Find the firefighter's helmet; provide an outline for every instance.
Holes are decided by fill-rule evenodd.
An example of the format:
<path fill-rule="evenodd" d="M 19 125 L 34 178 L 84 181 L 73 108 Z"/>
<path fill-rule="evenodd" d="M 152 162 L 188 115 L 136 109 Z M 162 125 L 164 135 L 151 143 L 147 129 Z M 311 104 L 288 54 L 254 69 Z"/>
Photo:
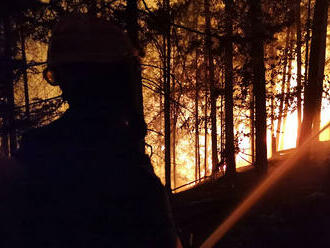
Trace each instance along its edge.
<path fill-rule="evenodd" d="M 90 16 L 76 16 L 74 17 L 68 17 L 61 19 L 54 29 L 49 43 L 47 64 L 48 66 L 44 73 L 45 78 L 50 84 L 55 85 L 57 84 L 54 78 L 53 69 L 60 65 L 79 63 L 105 63 L 109 64 L 114 63 L 123 62 L 131 59 L 137 55 L 137 53 L 130 41 L 128 35 L 119 28 L 108 21 L 98 18 Z"/>

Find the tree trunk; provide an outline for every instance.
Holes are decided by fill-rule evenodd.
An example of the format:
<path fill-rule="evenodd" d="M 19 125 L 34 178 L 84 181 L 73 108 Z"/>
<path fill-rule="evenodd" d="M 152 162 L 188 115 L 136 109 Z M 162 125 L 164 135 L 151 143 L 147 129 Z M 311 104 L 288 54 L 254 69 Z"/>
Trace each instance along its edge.
<path fill-rule="evenodd" d="M 174 115 L 172 119 L 172 140 L 171 138 L 172 143 L 172 147 L 171 152 L 172 150 L 172 156 L 173 172 L 172 171 L 173 177 L 173 188 L 175 189 L 177 187 L 176 184 L 176 141 L 176 130 L 177 118 L 177 114 L 175 110 L 173 115 Z"/>
<path fill-rule="evenodd" d="M 306 45 L 305 54 L 305 66 L 304 83 L 304 87 L 306 87 L 308 79 L 309 61 L 309 45 L 310 35 L 311 11 L 311 0 L 308 0 L 308 11 L 306 23 L 306 36 L 305 47 Z M 299 134 L 300 136 L 300 133 Z"/>
<path fill-rule="evenodd" d="M 177 187 L 176 180 L 176 155 L 177 135 L 177 129 L 178 109 L 178 105 L 176 104 L 172 104 L 171 109 L 171 115 L 172 113 L 171 122 L 172 127 L 171 130 L 171 135 L 172 133 L 171 140 L 172 145 L 171 149 L 172 155 L 171 161 L 172 165 L 172 179 L 173 187 L 171 188 L 175 189 Z M 175 82 L 174 80 L 172 81 L 171 90 L 172 94 L 170 94 L 172 99 L 175 99 L 175 102 L 180 102 L 180 95 L 177 99 L 175 95 Z M 175 68 L 175 65 L 172 66 Z"/>
<path fill-rule="evenodd" d="M 226 162 L 227 166 L 226 173 L 227 176 L 233 176 L 236 172 L 235 154 L 234 139 L 233 106 L 234 108 L 233 98 L 233 46 L 231 38 L 232 37 L 233 29 L 232 18 L 231 14 L 233 13 L 233 0 L 226 0 L 225 3 L 226 20 L 225 21 L 225 30 L 227 38 L 227 41 L 225 45 L 225 123 L 226 145 L 225 150 Z"/>
<path fill-rule="evenodd" d="M 225 153 L 224 155 L 225 147 L 225 138 L 224 121 L 224 94 L 220 94 L 220 118 L 221 136 L 220 138 L 221 142 L 221 161 L 224 161 L 225 159 Z M 224 68 L 222 68 L 221 71 L 221 88 L 222 90 L 225 86 L 225 75 Z"/>
<path fill-rule="evenodd" d="M 285 47 L 284 54 L 283 73 L 281 89 L 281 94 L 279 110 L 279 114 L 277 127 L 276 136 L 276 147 L 278 151 L 279 149 L 279 143 L 283 128 L 282 130 L 283 109 L 285 98 L 285 89 L 287 74 L 288 54 L 289 49 L 290 33 L 290 29 L 288 26 L 287 30 Z"/>
<path fill-rule="evenodd" d="M 25 114 L 28 121 L 30 118 L 30 112 L 29 93 L 28 82 L 27 67 L 27 63 L 25 45 L 25 40 L 23 28 L 22 28 L 20 32 L 21 36 L 21 48 L 22 52 L 23 70 L 23 77 L 24 87 L 25 105 Z"/>
<path fill-rule="evenodd" d="M 9 148 L 9 155 L 11 156 L 16 151 L 17 147 L 17 138 L 15 124 L 15 120 L 14 109 L 15 105 L 14 98 L 14 93 L 13 70 L 12 59 L 11 40 L 11 34 L 10 21 L 9 17 L 5 18 L 4 17 L 4 22 L 5 44 L 5 59 L 7 63 L 6 78 L 6 85 L 7 83 L 6 91 L 8 110 L 7 114 L 6 115 L 7 119 L 5 122 L 9 132 L 9 140 L 10 144 Z"/>
<path fill-rule="evenodd" d="M 300 6 L 301 0 L 296 0 L 296 43 L 297 63 L 297 124 L 298 128 L 297 132 L 297 136 L 298 138 L 300 132 L 301 126 L 302 113 L 301 108 L 301 98 L 302 84 L 301 75 L 302 77 L 301 70 L 302 65 L 301 52 L 301 13 Z M 298 144 L 298 140 L 297 138 L 297 142 Z"/>
<path fill-rule="evenodd" d="M 208 75 L 207 79 L 209 83 L 210 93 L 211 115 L 210 113 L 211 123 L 211 130 L 212 162 L 212 175 L 215 174 L 218 162 L 217 145 L 217 138 L 216 115 L 216 99 L 217 97 L 215 93 L 214 70 L 214 66 L 212 50 L 211 32 L 210 11 L 210 5 L 209 0 L 204 0 L 205 20 L 205 59 L 207 66 Z"/>
<path fill-rule="evenodd" d="M 195 59 L 194 63 L 195 69 L 195 97 L 194 101 L 195 113 L 195 179 L 196 181 L 201 179 L 201 171 L 200 164 L 201 166 L 200 157 L 200 145 L 199 134 L 200 136 L 199 127 L 199 103 L 200 81 L 200 77 L 199 64 L 198 62 L 200 54 L 199 49 L 200 48 L 196 47 L 195 52 Z M 194 14 L 194 27 L 197 31 L 198 25 L 198 15 Z M 198 10 L 199 6 L 198 6 L 197 2 L 193 2 L 193 9 L 195 14 Z M 192 38 L 197 39 L 198 39 L 198 35 L 196 35 Z"/>
<path fill-rule="evenodd" d="M 205 90 L 205 94 L 204 99 L 205 97 L 204 115 L 205 120 L 204 125 L 204 134 L 205 132 L 204 141 L 205 145 L 204 156 L 204 166 L 205 176 L 207 176 L 207 169 L 208 163 L 207 158 L 208 154 L 207 150 L 208 148 L 208 129 L 208 117 L 207 112 L 208 114 L 208 104 L 207 87 L 207 81 L 205 78 L 205 83 L 206 85 Z"/>
<path fill-rule="evenodd" d="M 199 82 L 198 63 L 198 59 L 199 55 L 198 53 L 198 49 L 196 49 L 195 54 L 195 83 L 196 81 L 195 88 L 195 180 L 196 180 L 200 179 L 201 175 L 200 174 L 200 151 L 199 132 L 199 112 L 198 108 L 199 94 Z"/>
<path fill-rule="evenodd" d="M 277 152 L 276 145 L 275 128 L 274 111 L 274 95 L 273 97 L 274 91 L 272 87 L 271 107 L 271 144 L 272 158 Z"/>
<path fill-rule="evenodd" d="M 165 136 L 165 187 L 168 193 L 171 194 L 171 136 L 170 138 L 171 132 L 170 107 L 170 80 L 171 60 L 170 62 L 171 56 L 171 49 L 170 30 L 171 32 L 170 24 L 168 18 L 166 25 L 166 30 L 164 36 L 164 98 L 165 96 L 164 102 Z M 164 0 L 163 5 L 164 3 L 165 10 L 169 16 L 170 12 L 170 7 L 169 0 Z"/>
<path fill-rule="evenodd" d="M 285 146 L 284 145 L 284 138 L 283 138 L 285 134 L 284 133 L 286 129 L 286 122 L 288 113 L 289 105 L 289 98 L 291 83 L 292 69 L 293 51 L 293 40 L 290 36 L 290 41 L 288 57 L 289 57 L 288 66 L 288 70 L 286 82 L 286 89 L 285 104 L 283 112 L 283 121 L 282 136 L 281 147 Z M 291 31 L 291 36 L 294 34 Z"/>
<path fill-rule="evenodd" d="M 318 132 L 320 125 L 320 118 L 319 118 L 321 107 L 323 85 L 324 69 L 325 62 L 326 40 L 327 23 L 328 11 L 328 0 L 316 0 L 313 21 L 312 33 L 311 52 L 309 65 L 308 82 L 305 88 L 304 100 L 303 123 L 302 121 L 301 133 L 299 141 L 300 146 L 307 138 L 312 132 Z"/>
<path fill-rule="evenodd" d="M 249 88 L 250 100 L 250 126 L 251 144 L 251 156 L 252 160 L 251 161 L 254 166 L 255 164 L 255 99 L 253 89 L 253 85 L 251 84 Z"/>
<path fill-rule="evenodd" d="M 275 92 L 276 81 L 274 80 L 276 77 L 276 71 L 273 67 L 271 70 L 271 84 L 270 88 L 271 94 L 271 145 L 272 157 L 276 155 L 277 151 L 276 145 L 275 126 L 275 95 L 274 97 L 276 90 Z M 271 64 L 274 64 L 275 62 L 276 54 L 275 49 L 273 45 L 271 45 Z"/>
<path fill-rule="evenodd" d="M 256 167 L 258 171 L 262 174 L 266 172 L 268 167 L 267 154 L 267 147 L 266 124 L 266 95 L 265 78 L 264 55 L 263 27 L 262 20 L 262 13 L 260 0 L 249 0 L 249 14 L 251 22 L 251 52 L 253 71 L 253 86 L 255 99 L 256 113 Z"/>

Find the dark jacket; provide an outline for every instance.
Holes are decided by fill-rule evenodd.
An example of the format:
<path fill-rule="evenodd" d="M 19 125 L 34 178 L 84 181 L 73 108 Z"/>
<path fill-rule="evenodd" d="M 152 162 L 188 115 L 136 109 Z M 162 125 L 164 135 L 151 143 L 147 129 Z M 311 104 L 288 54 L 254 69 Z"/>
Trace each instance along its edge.
<path fill-rule="evenodd" d="M 59 119 L 47 126 L 30 131 L 23 138 L 20 149 L 16 157 L 24 168 L 24 176 L 15 190 L 22 192 L 16 195 L 24 195 L 16 202 L 22 202 L 17 215 L 23 220 L 18 222 L 19 233 L 15 242 L 23 242 L 23 247 L 80 247 L 175 247 L 175 232 L 167 197 L 159 178 L 155 176 L 149 158 L 145 155 L 138 152 L 133 132 L 125 123 L 114 123 L 111 117 L 98 113 L 81 113 L 69 110 Z"/>

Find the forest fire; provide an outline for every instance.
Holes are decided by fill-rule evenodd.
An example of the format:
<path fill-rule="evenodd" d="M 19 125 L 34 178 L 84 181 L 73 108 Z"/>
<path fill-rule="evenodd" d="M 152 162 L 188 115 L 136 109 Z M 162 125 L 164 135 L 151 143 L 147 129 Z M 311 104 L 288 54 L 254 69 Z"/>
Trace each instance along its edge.
<path fill-rule="evenodd" d="M 292 28 L 288 27 L 280 33 L 276 34 L 276 41 L 268 47 L 266 46 L 267 55 L 270 65 L 269 69 L 266 73 L 266 81 L 273 84 L 267 87 L 268 94 L 272 93 L 277 96 L 275 100 L 267 99 L 268 115 L 272 120 L 269 119 L 269 127 L 267 131 L 267 143 L 268 157 L 272 156 L 273 151 L 272 129 L 277 142 L 275 152 L 278 151 L 296 147 L 298 130 L 298 110 L 296 109 L 297 99 L 292 98 L 291 94 L 297 89 L 297 71 L 298 63 L 297 59 L 293 57 L 293 47 L 294 41 Z M 179 132 L 179 128 L 185 128 L 188 120 L 194 118 L 192 114 L 180 106 L 187 106 L 192 112 L 197 103 L 192 97 L 173 92 L 172 107 L 175 114 L 177 107 L 185 117 L 182 119 L 175 117 L 175 122 L 176 128 L 170 132 L 178 132 L 175 136 L 176 145 L 170 149 L 175 149 L 175 155 L 171 155 L 174 160 L 172 164 L 172 183 L 175 185 L 185 184 L 188 180 L 193 181 L 196 179 L 196 166 L 200 169 L 205 176 L 205 154 L 207 157 L 206 161 L 207 167 L 206 174 L 212 173 L 212 127 L 208 126 L 203 132 L 203 124 L 198 127 L 200 128 L 198 137 L 199 147 L 199 157 L 198 161 L 191 148 L 196 146 L 196 137 L 193 142 L 191 132 Z M 251 145 L 254 141 L 251 138 L 251 125 L 248 117 L 252 113 L 248 110 L 244 110 L 234 107 L 234 118 L 237 150 L 236 153 L 236 161 L 237 167 L 253 164 L 255 148 L 251 149 Z M 217 120 L 218 145 L 218 159 L 222 160 L 221 153 L 224 149 L 225 136 L 224 125 L 224 98 L 220 97 L 216 102 L 219 112 Z M 163 84 L 157 80 L 162 79 L 162 72 L 146 68 L 145 76 L 148 80 L 152 78 L 154 82 L 159 82 L 160 87 Z M 173 80 L 173 87 L 175 88 L 176 80 L 192 80 L 196 85 L 196 79 L 187 77 L 180 67 L 173 68 L 173 72 L 178 78 Z M 328 101 L 324 94 L 321 122 L 325 124 L 329 115 Z M 205 101 L 201 99 L 197 102 L 198 106 L 198 116 L 202 119 L 205 114 Z M 224 84 L 224 71 L 221 70 L 217 72 L 217 82 L 220 87 Z M 152 159 L 156 168 L 164 163 L 163 156 L 158 156 Z M 155 55 L 152 60 L 162 60 L 152 46 L 149 48 L 148 52 Z M 199 66 L 205 70 L 207 65 L 203 65 L 203 57 L 199 54 L 200 58 L 197 58 L 197 68 Z M 300 62 L 300 73 L 306 77 L 305 69 L 305 65 Z M 329 140 L 329 136 L 324 132 L 320 137 L 321 140 Z M 158 131 L 162 132 L 161 126 L 153 126 L 153 121 L 148 123 Z M 237 99 L 242 94 L 241 89 L 236 88 Z M 161 177 L 164 178 L 164 169 L 158 170 Z M 171 63 L 176 64 L 177 59 L 174 54 Z M 155 144 L 155 140 L 149 136 L 150 142 Z M 145 109 L 153 108 L 146 103 Z M 159 107 L 161 112 L 162 101 L 160 97 L 160 103 Z M 146 102 L 150 98 L 148 94 L 145 96 Z M 174 178 L 173 173 L 176 173 L 175 180 L 178 182 L 173 182 Z M 206 115 L 211 116 L 210 108 Z M 149 58 L 146 58 L 147 64 L 150 64 Z M 237 100 L 237 106 L 243 100 Z M 277 46 L 276 52 L 272 47 Z M 198 93 L 203 95 L 203 90 Z M 205 76 L 207 72 L 200 74 Z M 173 53 L 179 52 L 174 49 Z M 282 55 L 282 59 L 277 58 Z M 206 122 L 201 119 L 201 123 Z M 157 75 L 156 78 L 151 75 Z M 180 73 L 184 74 L 179 77 Z M 176 99 L 180 99 L 178 103 Z M 205 147 L 205 139 L 207 143 Z"/>
<path fill-rule="evenodd" d="M 318 213 L 316 206 L 330 207 L 330 173 L 328 148 L 330 139 L 330 53 L 328 23 L 329 0 L 226 0 L 222 1 L 200 0 L 39 0 L 31 3 L 21 0 L 0 2 L 0 162 L 13 160 L 36 153 L 33 162 L 45 164 L 64 159 L 68 166 L 90 164 L 105 170 L 102 174 L 112 176 L 113 170 L 126 170 L 116 164 L 140 163 L 138 167 L 130 168 L 129 173 L 117 178 L 119 183 L 109 186 L 112 180 L 104 179 L 106 188 L 114 188 L 128 178 L 127 183 L 141 184 L 141 192 L 151 188 L 133 173 L 148 170 L 164 195 L 168 194 L 174 206 L 184 216 L 175 216 L 185 233 L 188 247 L 214 247 L 237 222 L 270 191 L 269 202 L 264 201 L 265 212 L 257 210 L 252 223 L 260 217 L 260 223 L 281 229 L 281 220 L 287 218 L 286 224 L 293 222 L 300 229 L 302 216 L 311 209 Z M 77 119 L 55 130 L 73 142 L 65 142 L 52 133 L 50 138 L 42 133 L 30 139 L 29 132 L 52 129 L 54 120 L 68 120 L 71 113 Z M 50 171 L 39 165 L 37 174 L 57 175 L 59 166 Z M 225 220 L 202 245 L 212 226 L 219 225 L 220 220 Z M 207 218 L 199 212 L 203 207 L 213 213 Z M 239 232 L 250 232 L 250 225 L 243 224 Z M 241 199 L 245 199 L 229 216 L 225 216 Z M 57 36 L 66 41 L 56 46 L 53 38 Z M 290 172 L 299 168 L 299 163 L 304 165 L 305 169 L 296 174 Z M 79 20 L 92 25 L 71 25 Z M 68 26 L 62 25 L 67 18 L 73 18 Z M 49 159 L 54 152 L 53 145 L 61 151 Z M 149 196 L 145 191 L 134 199 Z M 162 202 L 155 209 L 162 209 L 167 203 Z M 108 162 L 107 153 L 116 155 Z M 250 190 L 256 186 L 256 182 L 261 182 L 249 196 Z M 219 205 L 221 209 L 221 219 L 216 211 Z M 201 224 L 192 224 L 199 216 Z M 297 205 L 302 212 L 292 217 L 296 213 Z M 40 163 L 39 157 L 45 158 L 46 163 Z M 236 247 L 230 239 L 228 247 Z M 277 184 L 280 190 L 271 191 Z M 35 150 L 34 141 L 40 142 Z M 54 51 L 54 64 L 50 52 Z M 39 150 L 47 155 L 39 156 Z M 287 175 L 291 180 L 283 180 Z M 307 204 L 300 208 L 299 203 Z M 52 83 L 49 76 L 54 76 Z"/>
<path fill-rule="evenodd" d="M 171 135 L 171 177 L 173 188 L 196 180 L 212 174 L 214 163 L 212 157 L 214 152 L 212 118 L 210 87 L 205 83 L 208 79 L 208 56 L 201 45 L 195 53 L 188 51 L 189 46 L 195 42 L 209 42 L 197 33 L 203 30 L 204 18 L 193 20 L 189 17 L 177 16 L 178 21 L 195 27 L 198 32 L 192 32 L 184 28 L 179 29 L 180 35 L 187 35 L 187 43 L 172 43 L 170 64 L 171 68 L 171 93 L 170 97 Z M 297 99 L 293 94 L 297 89 L 297 77 L 298 64 L 297 57 L 293 57 L 295 39 L 293 32 L 293 26 L 283 26 L 281 31 L 274 34 L 275 40 L 265 45 L 266 59 L 266 72 L 265 76 L 267 94 L 275 97 L 268 97 L 266 103 L 268 117 L 267 124 L 267 155 L 269 159 L 274 153 L 272 135 L 276 137 L 276 151 L 297 147 L 298 120 Z M 151 156 L 157 174 L 165 184 L 165 160 L 164 101 L 163 81 L 165 76 L 163 63 L 165 58 L 162 52 L 162 35 L 153 41 L 146 44 L 147 55 L 143 59 L 144 111 L 149 130 L 147 142 L 152 148 L 147 150 Z M 238 69 L 235 75 L 233 117 L 236 167 L 254 164 L 256 144 L 255 138 L 251 133 L 255 127 L 251 125 L 251 116 L 256 114 L 247 107 L 251 104 L 251 81 L 244 73 L 245 63 L 243 58 L 238 55 L 234 58 L 234 64 Z M 40 83 L 42 79 L 40 65 L 33 66 L 34 61 L 45 61 L 47 44 L 33 39 L 27 35 L 25 42 L 26 48 L 26 61 L 32 65 L 27 77 L 30 99 L 47 99 L 61 95 L 59 90 Z M 217 110 L 216 117 L 217 162 L 223 161 L 226 142 L 225 131 L 225 94 L 221 91 L 225 85 L 225 69 L 222 61 L 214 57 L 214 78 L 219 94 L 215 104 Z M 23 84 L 17 83 L 15 87 L 15 104 L 20 107 L 26 103 Z M 323 97 L 321 116 L 321 125 L 329 121 L 329 101 L 326 90 Z M 147 1 L 140 6 L 143 12 L 153 11 L 157 12 L 158 4 L 154 1 Z M 301 21 L 306 23 L 308 11 L 305 7 L 301 12 Z M 330 133 L 326 131 L 320 135 L 320 140 L 330 140 Z M 300 70 L 301 76 L 306 77 L 305 69 L 306 61 L 302 61 Z M 214 6 L 224 15 L 225 4 Z M 199 7 L 192 4 L 185 6 L 192 12 Z M 148 19 L 142 18 L 144 25 L 140 28 L 148 29 Z M 324 90 L 329 89 L 329 82 L 324 80 Z M 220 49 L 219 44 L 215 39 L 213 44 L 216 49 Z M 212 16 L 213 26 L 217 21 L 216 17 Z M 180 56 L 182 52 L 186 53 L 184 61 Z M 326 63 L 325 71 L 326 76 L 329 69 Z M 180 1 L 176 2 L 180 9 Z M 59 112 L 63 112 L 66 108 L 62 108 Z M 243 32 L 240 26 L 238 32 Z M 277 128 L 280 122 L 282 128 Z M 240 46 L 235 43 L 236 49 Z M 187 47 L 187 51 L 181 47 Z"/>

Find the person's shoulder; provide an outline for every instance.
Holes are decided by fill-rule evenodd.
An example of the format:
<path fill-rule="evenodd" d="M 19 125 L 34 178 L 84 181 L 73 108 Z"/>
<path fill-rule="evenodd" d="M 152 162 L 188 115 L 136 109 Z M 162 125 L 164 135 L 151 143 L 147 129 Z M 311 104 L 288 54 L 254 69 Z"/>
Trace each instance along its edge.
<path fill-rule="evenodd" d="M 39 127 L 35 128 L 31 128 L 24 132 L 21 139 L 18 151 L 13 156 L 20 160 L 20 159 L 32 156 L 32 154 L 39 153 L 37 152 L 42 151 L 55 141 L 61 136 L 62 129 L 63 123 L 63 117 L 61 117 L 54 121 L 49 124 Z"/>
<path fill-rule="evenodd" d="M 32 128 L 28 130 L 23 134 L 22 141 L 23 144 L 28 141 L 37 140 L 41 141 L 44 140 L 48 140 L 52 138 L 52 137 L 55 138 L 59 136 L 65 125 L 66 119 L 65 113 L 63 116 L 62 116 L 58 119 L 46 125 L 40 127 L 34 128 Z"/>

